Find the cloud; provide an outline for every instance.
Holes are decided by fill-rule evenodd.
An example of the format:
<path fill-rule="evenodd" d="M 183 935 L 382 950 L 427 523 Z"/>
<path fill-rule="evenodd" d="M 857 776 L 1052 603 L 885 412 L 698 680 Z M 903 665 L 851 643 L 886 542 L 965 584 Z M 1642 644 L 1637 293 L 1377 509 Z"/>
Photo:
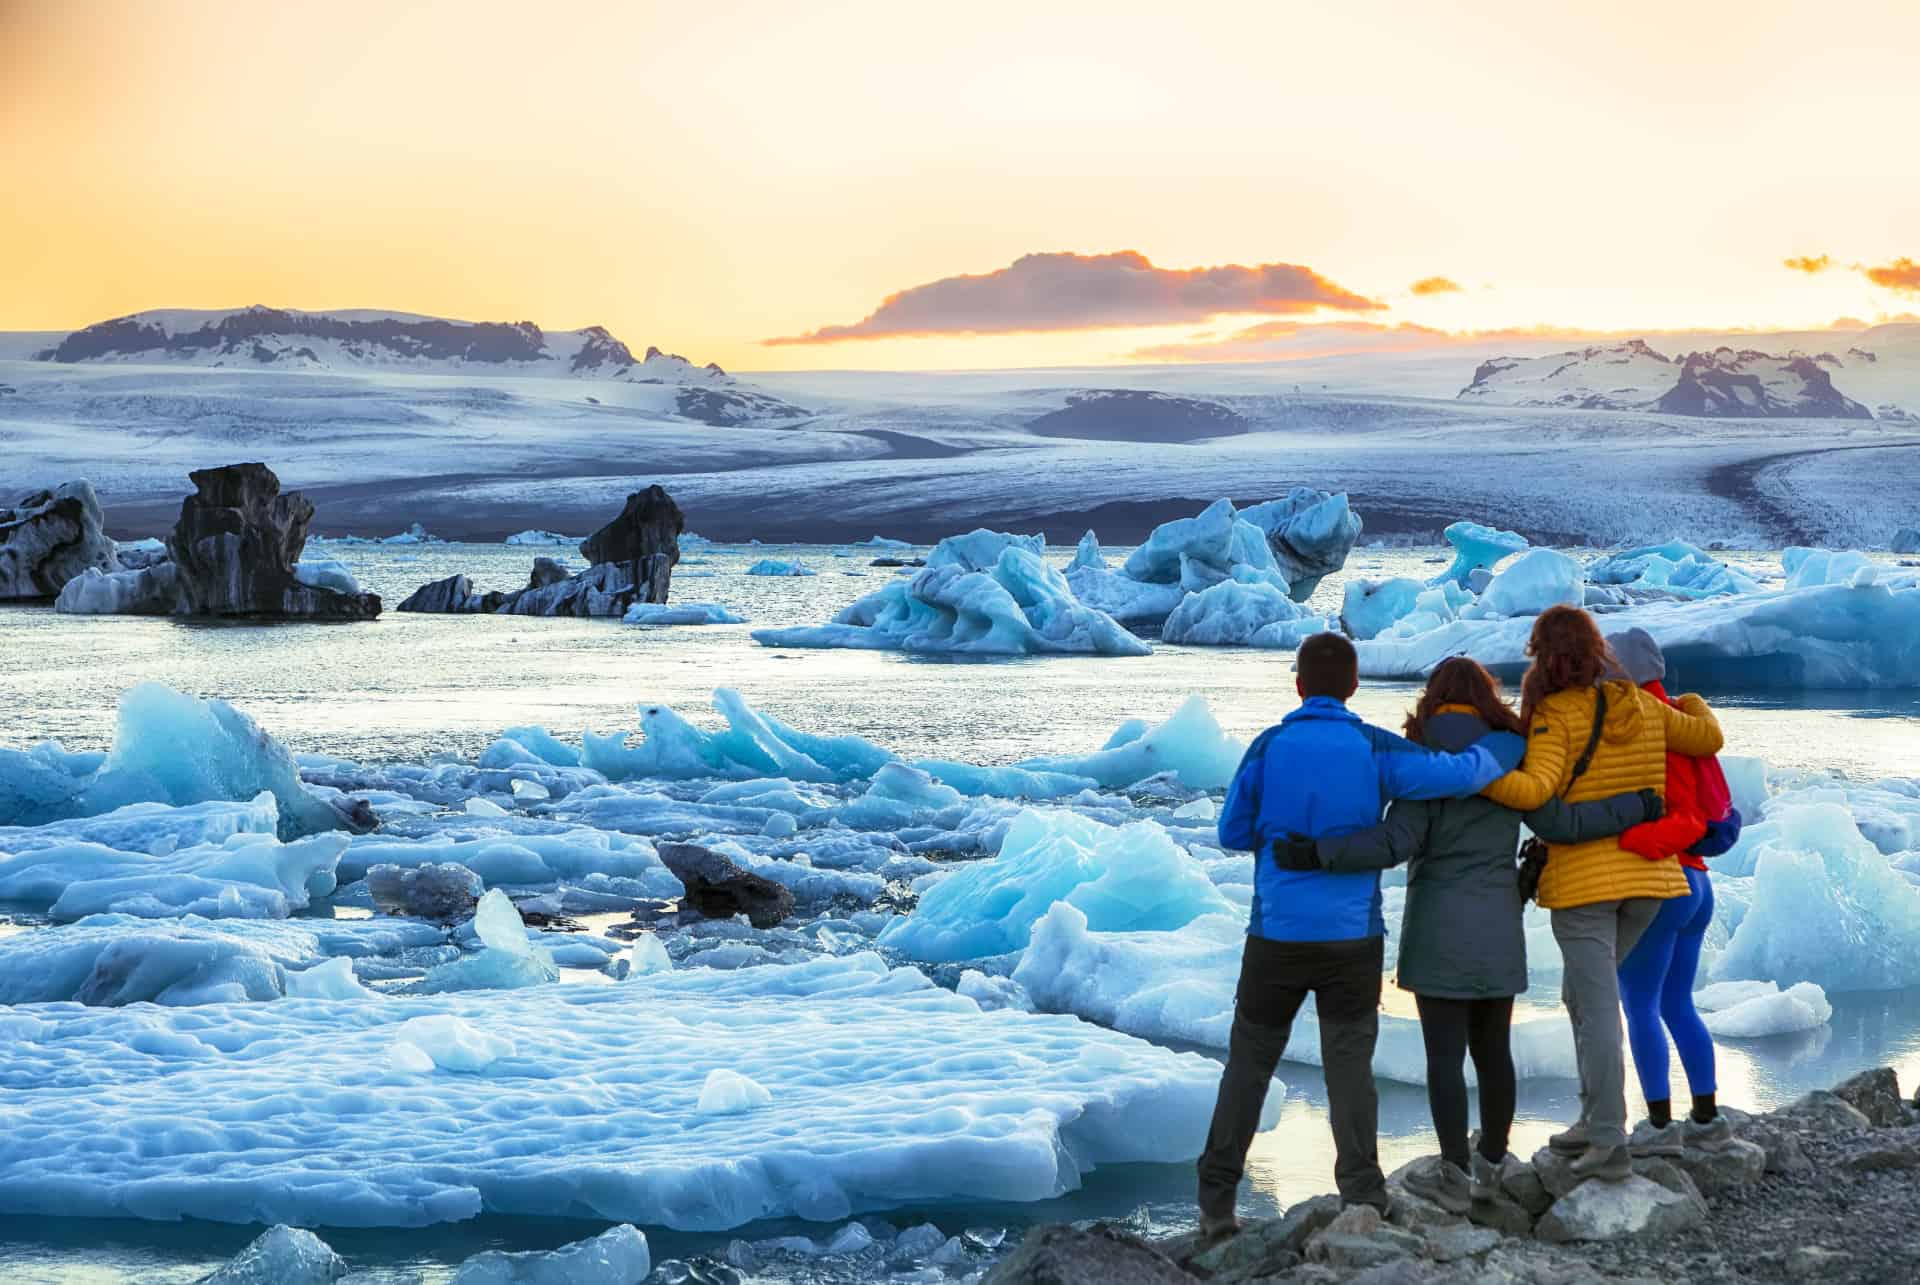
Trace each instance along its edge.
<path fill-rule="evenodd" d="M 1861 270 L 1874 285 L 1904 293 L 1920 294 L 1920 264 L 1908 257 L 1900 257 L 1887 264 L 1879 266 L 1862 266 Z"/>
<path fill-rule="evenodd" d="M 1783 265 L 1790 269 L 1809 274 L 1817 274 L 1825 271 L 1835 265 L 1830 255 L 1823 254 L 1818 256 L 1795 256 L 1783 260 Z"/>
<path fill-rule="evenodd" d="M 1449 293 L 1461 292 L 1463 288 L 1460 284 L 1444 276 L 1433 276 L 1413 282 L 1409 289 L 1415 296 L 1428 296 Z"/>
<path fill-rule="evenodd" d="M 1323 310 L 1367 312 L 1386 308 L 1384 303 L 1353 293 L 1303 266 L 1280 263 L 1177 269 L 1160 268 L 1135 251 L 1083 256 L 1068 252 L 1029 254 L 994 272 L 945 278 L 890 294 L 869 316 L 856 323 L 826 326 L 805 334 L 764 340 L 767 345 L 820 344 L 891 337 L 1060 331 L 1195 322 L 1230 314 L 1305 314 Z"/>

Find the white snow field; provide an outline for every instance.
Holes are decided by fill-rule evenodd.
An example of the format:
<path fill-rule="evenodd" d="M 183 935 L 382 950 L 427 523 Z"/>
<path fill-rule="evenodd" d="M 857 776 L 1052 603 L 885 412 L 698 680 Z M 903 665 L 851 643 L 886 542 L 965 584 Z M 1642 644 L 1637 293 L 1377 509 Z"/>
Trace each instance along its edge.
<path fill-rule="evenodd" d="M 568 987 L 370 1002 L 309 1000 L 185 1009 L 36 1006 L 0 1014 L 0 1211 L 29 1214 L 289 1222 L 331 1226 L 418 1226 L 490 1212 L 601 1218 L 686 1229 L 718 1229 L 785 1214 L 823 1221 L 910 1200 L 1037 1200 L 1070 1191 L 1097 1164 L 1190 1159 L 1204 1136 L 1218 1065 L 1061 1017 L 992 1011 L 865 954 L 785 968 L 674 971 L 614 987 Z M 771 1105 L 717 1115 L 697 1108 L 712 1072 L 734 1072 L 766 1088 Z"/>
<path fill-rule="evenodd" d="M 1663 354 L 1749 349 L 1834 355 L 1835 402 L 1795 395 L 1789 421 L 1758 405 L 1705 414 L 1629 409 L 1494 404 L 1509 398 L 1461 397 L 1482 361 L 1551 352 L 1551 342 L 1225 366 L 1142 366 L 938 374 L 810 373 L 721 376 L 661 354 L 620 375 L 611 335 L 543 333 L 499 361 L 414 357 L 390 345 L 364 345 L 357 356 L 282 334 L 271 362 L 239 349 L 79 343 L 71 361 L 0 360 L 0 432 L 23 488 L 88 477 L 104 497 L 115 534 L 151 534 L 172 519 L 189 469 L 234 461 L 237 441 L 320 504 L 319 531 L 384 536 L 418 521 L 442 536 L 498 540 L 521 531 L 593 530 L 641 480 L 664 482 L 705 534 L 730 539 L 854 539 L 882 530 L 925 543 L 977 526 L 1019 530 L 1096 527 L 1107 540 L 1139 539 L 1153 523 L 1194 512 L 1216 497 L 1266 501 L 1300 485 L 1349 494 L 1371 532 L 1437 532 L 1462 512 L 1541 542 L 1599 544 L 1726 540 L 1762 548 L 1800 542 L 1881 549 L 1914 518 L 1909 501 L 1920 455 L 1920 324 L 1802 334 L 1655 336 Z M 202 315 L 156 321 L 167 337 L 208 324 Z M 610 361 L 575 367 L 571 356 L 592 345 Z M 0 340 L 0 352 L 22 354 L 52 345 Z M 1880 419 L 1849 418 L 1849 405 L 1874 407 Z M 633 459 L 609 443 L 645 442 Z"/>

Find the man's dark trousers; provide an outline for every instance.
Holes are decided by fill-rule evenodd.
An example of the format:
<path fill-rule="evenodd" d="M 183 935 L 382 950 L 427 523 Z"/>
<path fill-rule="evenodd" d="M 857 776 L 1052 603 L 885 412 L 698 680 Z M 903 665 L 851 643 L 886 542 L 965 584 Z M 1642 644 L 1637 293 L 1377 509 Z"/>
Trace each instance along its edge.
<path fill-rule="evenodd" d="M 1205 1150 L 1199 1162 L 1199 1207 L 1203 1218 L 1218 1222 L 1232 1217 L 1248 1150 L 1257 1131 L 1270 1082 L 1288 1042 L 1293 1020 L 1309 992 L 1315 996 L 1336 1158 L 1336 1186 L 1346 1204 L 1367 1203 L 1386 1210 L 1388 1196 L 1377 1153 L 1377 1095 L 1371 1066 L 1378 1030 L 1384 948 L 1384 937 L 1318 942 L 1280 942 L 1249 935 L 1244 951 L 1228 1057 Z"/>

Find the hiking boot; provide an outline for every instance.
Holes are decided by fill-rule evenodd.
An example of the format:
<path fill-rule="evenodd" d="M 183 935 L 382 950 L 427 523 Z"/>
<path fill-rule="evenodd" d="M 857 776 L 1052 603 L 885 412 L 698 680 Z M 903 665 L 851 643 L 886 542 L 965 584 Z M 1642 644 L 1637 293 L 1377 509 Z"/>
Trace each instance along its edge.
<path fill-rule="evenodd" d="M 1683 1127 L 1679 1121 L 1671 1121 L 1663 1126 L 1655 1126 L 1651 1120 L 1643 1120 L 1634 1129 L 1628 1143 L 1630 1154 L 1636 1158 L 1658 1156 L 1675 1157 L 1683 1153 Z"/>
<path fill-rule="evenodd" d="M 1577 1182 L 1593 1179 L 1609 1182 L 1622 1182 L 1633 1175 L 1632 1156 L 1627 1147 L 1593 1145 L 1571 1163 L 1570 1170 Z"/>
<path fill-rule="evenodd" d="M 1501 1176 L 1506 1160 L 1512 1158 L 1510 1153 L 1498 1163 L 1489 1160 L 1476 1150 L 1472 1155 L 1471 1164 L 1472 1168 L 1470 1195 L 1473 1202 L 1485 1202 L 1493 1200 L 1502 1191 Z"/>
<path fill-rule="evenodd" d="M 1210 1249 L 1239 1234 L 1241 1226 L 1236 1216 L 1229 1214 L 1219 1218 L 1201 1217 L 1199 1224 L 1199 1240 L 1198 1249 L 1203 1250 Z"/>
<path fill-rule="evenodd" d="M 1734 1140 L 1733 1129 L 1725 1116 L 1716 1115 L 1714 1119 L 1703 1124 L 1688 1118 L 1682 1126 L 1682 1135 L 1685 1146 L 1713 1152 L 1726 1149 Z"/>
<path fill-rule="evenodd" d="M 1566 1130 L 1551 1136 L 1548 1145 L 1551 1150 L 1564 1154 L 1575 1155 L 1583 1153 L 1588 1150 L 1591 1144 L 1590 1132 L 1586 1123 L 1583 1119 Z"/>
<path fill-rule="evenodd" d="M 1464 1215 L 1470 1211 L 1472 1202 L 1472 1182 L 1466 1172 L 1443 1158 L 1435 1158 L 1431 1164 L 1424 1164 L 1408 1170 L 1402 1180 L 1408 1191 L 1433 1203 L 1449 1213 Z"/>

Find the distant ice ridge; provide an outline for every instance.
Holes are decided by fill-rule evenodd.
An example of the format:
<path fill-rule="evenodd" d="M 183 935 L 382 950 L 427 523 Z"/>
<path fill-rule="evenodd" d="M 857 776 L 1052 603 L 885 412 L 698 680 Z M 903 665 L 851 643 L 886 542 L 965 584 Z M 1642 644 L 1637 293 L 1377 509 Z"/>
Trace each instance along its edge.
<path fill-rule="evenodd" d="M 37 825 L 61 819 L 97 815 L 131 803 L 148 801 L 179 805 L 222 800 L 247 800 L 264 790 L 273 794 L 281 837 L 292 838 L 338 828 L 367 829 L 372 820 L 303 786 L 290 754 L 252 720 L 222 700 L 198 700 L 155 683 L 139 683 L 121 697 L 113 750 L 109 754 L 68 752 L 52 741 L 24 751 L 0 748 L 0 825 Z"/>
<path fill-rule="evenodd" d="M 530 529 L 510 535 L 502 542 L 509 546 L 565 546 L 579 543 L 581 539 L 554 532 L 536 529 Z"/>
<path fill-rule="evenodd" d="M 1817 689 L 1907 688 L 1920 686 L 1920 649 L 1910 644 L 1920 626 L 1920 576 L 1890 571 L 1860 554 L 1790 549 L 1784 559 L 1788 588 L 1770 591 L 1693 547 L 1677 544 L 1630 550 L 1587 568 L 1585 590 L 1578 565 L 1551 550 L 1532 550 L 1496 574 L 1477 599 L 1454 610 L 1446 603 L 1369 586 L 1353 632 L 1377 631 L 1357 642 L 1363 677 L 1420 678 L 1448 656 L 1464 654 L 1512 674 L 1522 669 L 1534 614 L 1556 601 L 1582 601 L 1599 609 L 1606 632 L 1645 627 L 1660 643 L 1676 681 L 1698 687 Z"/>
<path fill-rule="evenodd" d="M 1146 655 L 1151 649 L 1104 612 L 1081 603 L 1061 573 L 1044 562 L 1041 536 L 1011 536 L 982 529 L 941 541 L 928 556 L 926 565 L 909 579 L 895 581 L 847 606 L 827 625 L 753 631 L 753 639 L 765 646 L 862 648 L 916 652 L 1021 655 L 1056 653 L 1090 653 L 1127 656 Z"/>
<path fill-rule="evenodd" d="M 493 1213 L 599 1218 L 706 1231 L 784 1215 L 824 1221 L 905 1201 L 1046 1199 L 1068 1192 L 1097 1164 L 1190 1160 L 1204 1135 L 1219 1065 L 1060 1016 L 991 1011 L 867 953 L 785 967 L 677 970 L 607 987 L 558 987 L 345 1004 L 302 1002 L 85 1010 L 61 1005 L 16 1007 L 0 1018 L 0 1211 L 16 1214 L 283 1222 L 338 1226 L 417 1226 Z M 713 1071 L 738 1073 L 767 1089 L 773 1108 L 704 1116 L 695 1107 Z M 301 1146 L 284 1145 L 287 1104 L 300 1104 Z M 113 1094 L 91 1091 L 110 1076 Z"/>

